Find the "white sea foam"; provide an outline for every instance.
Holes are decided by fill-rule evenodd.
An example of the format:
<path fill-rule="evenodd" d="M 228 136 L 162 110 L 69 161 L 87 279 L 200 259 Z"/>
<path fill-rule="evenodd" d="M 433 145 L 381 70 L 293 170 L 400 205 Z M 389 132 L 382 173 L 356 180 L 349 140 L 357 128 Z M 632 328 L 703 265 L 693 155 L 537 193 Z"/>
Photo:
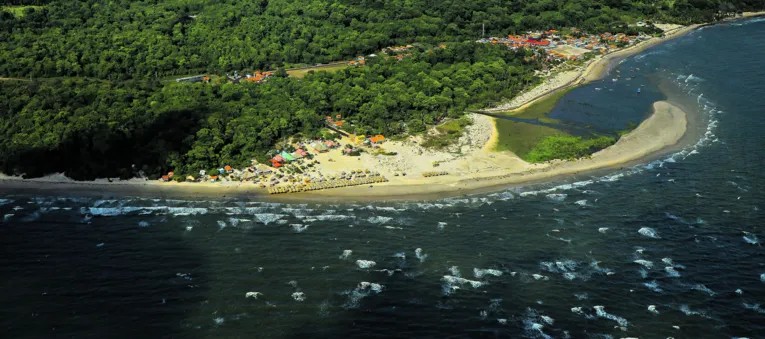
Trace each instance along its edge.
<path fill-rule="evenodd" d="M 674 267 L 668 266 L 664 268 L 664 269 L 667 274 L 668 277 L 680 277 L 680 274 Z"/>
<path fill-rule="evenodd" d="M 365 269 L 374 267 L 376 264 L 376 262 L 367 260 L 357 260 L 356 263 L 359 268 Z"/>
<path fill-rule="evenodd" d="M 138 224 L 139 227 L 148 227 L 150 224 L 146 221 L 140 221 Z"/>
<path fill-rule="evenodd" d="M 344 250 L 342 254 L 339 258 L 342 259 L 346 259 L 351 256 L 352 252 L 352 250 Z"/>
<path fill-rule="evenodd" d="M 599 228 L 598 230 L 600 233 L 604 233 L 604 234 L 610 229 L 606 227 L 601 227 L 603 228 Z"/>
<path fill-rule="evenodd" d="M 394 218 L 389 217 L 379 216 L 375 216 L 367 219 L 368 222 L 374 224 L 379 224 L 386 223 Z"/>
<path fill-rule="evenodd" d="M 349 296 L 348 300 L 345 305 L 345 308 L 357 308 L 359 305 L 359 303 L 362 298 L 372 294 L 376 294 L 381 293 L 385 286 L 375 283 L 365 282 L 361 282 L 354 290 L 343 292 Z"/>
<path fill-rule="evenodd" d="M 16 215 L 12 213 L 7 213 L 9 214 L 5 214 L 3 218 L 3 222 L 7 222 L 14 216 Z"/>
<path fill-rule="evenodd" d="M 309 226 L 310 225 L 296 224 L 291 224 L 289 225 L 296 233 L 300 233 L 306 230 Z"/>
<path fill-rule="evenodd" d="M 446 222 L 438 222 L 438 228 L 439 230 L 443 230 L 447 224 Z"/>
<path fill-rule="evenodd" d="M 223 228 L 227 227 L 227 223 L 225 221 L 219 220 L 218 219 L 217 224 L 220 230 L 225 229 Z"/>
<path fill-rule="evenodd" d="M 219 326 L 223 324 L 225 322 L 225 318 L 221 317 L 217 317 L 213 319 L 215 324 Z"/>
<path fill-rule="evenodd" d="M 536 280 L 549 280 L 549 277 L 538 274 L 532 274 L 532 277 Z"/>
<path fill-rule="evenodd" d="M 659 312 L 656 307 L 655 305 L 649 305 L 647 309 L 648 309 L 648 311 L 654 314 L 659 314 Z"/>
<path fill-rule="evenodd" d="M 0 206 L 1 206 L 15 202 L 13 201 L 15 200 L 7 199 L 0 198 Z"/>
<path fill-rule="evenodd" d="M 692 289 L 701 291 L 706 293 L 711 296 L 714 296 L 716 293 L 704 285 L 702 284 L 697 284 L 693 286 Z"/>
<path fill-rule="evenodd" d="M 697 311 L 691 310 L 689 306 L 687 304 L 684 304 L 680 305 L 679 310 L 688 316 L 694 315 L 698 315 L 707 318 L 711 318 L 703 311 Z"/>
<path fill-rule="evenodd" d="M 579 200 L 574 203 L 578 205 L 581 206 L 587 206 L 587 200 L 585 199 L 581 200 Z"/>
<path fill-rule="evenodd" d="M 188 226 L 184 229 L 188 232 L 190 232 L 193 228 L 193 226 Z"/>
<path fill-rule="evenodd" d="M 470 280 L 459 277 L 448 275 L 444 275 L 441 280 L 443 281 L 442 290 L 445 295 L 448 295 L 466 285 L 468 285 L 474 288 L 478 288 L 484 285 L 484 282 Z"/>
<path fill-rule="evenodd" d="M 423 251 L 421 248 L 417 248 L 415 251 L 415 256 L 421 261 L 419 262 L 424 262 L 428 255 L 423 253 Z"/>
<path fill-rule="evenodd" d="M 660 238 L 656 232 L 653 228 L 645 227 L 639 229 L 638 233 L 646 237 L 657 239 Z"/>
<path fill-rule="evenodd" d="M 551 200 L 556 201 L 564 201 L 567 196 L 567 194 L 555 193 L 551 194 L 547 194 L 546 197 Z"/>
<path fill-rule="evenodd" d="M 653 268 L 653 262 L 645 260 L 639 259 L 640 260 L 636 260 L 633 262 L 641 265 L 649 269 Z"/>
<path fill-rule="evenodd" d="M 259 214 L 254 214 L 254 218 L 259 222 L 264 224 L 267 225 L 270 223 L 275 222 L 283 217 L 287 216 L 286 215 L 270 213 L 257 213 Z"/>
<path fill-rule="evenodd" d="M 456 266 L 452 266 L 449 268 L 450 274 L 454 276 L 461 277 L 461 275 L 458 267 Z"/>
<path fill-rule="evenodd" d="M 583 312 L 582 307 L 572 307 L 571 310 L 572 313 L 579 314 L 583 314 Z"/>
<path fill-rule="evenodd" d="M 760 304 L 753 304 L 743 303 L 744 307 L 746 308 L 754 311 L 761 314 L 765 314 L 765 309 L 761 308 Z"/>
<path fill-rule="evenodd" d="M 245 296 L 247 298 L 251 298 L 258 299 L 259 297 L 263 296 L 263 294 L 259 292 L 247 292 Z"/>
<path fill-rule="evenodd" d="M 495 269 L 482 269 L 474 268 L 473 272 L 475 277 L 480 279 L 487 275 L 500 276 L 504 273 L 503 272 Z"/>
<path fill-rule="evenodd" d="M 104 243 L 100 243 L 96 244 L 96 247 L 102 247 L 106 244 Z"/>
<path fill-rule="evenodd" d="M 596 311 L 597 316 L 603 318 L 612 320 L 617 322 L 620 326 L 625 327 L 627 327 L 629 324 L 627 320 L 623 318 L 606 312 L 604 306 L 593 306 Z"/>
<path fill-rule="evenodd" d="M 759 241 L 756 235 L 754 234 L 751 234 L 743 236 L 743 238 L 747 244 L 755 245 L 759 244 Z"/>
<path fill-rule="evenodd" d="M 650 282 L 645 282 L 644 285 L 652 291 L 659 293 L 661 293 L 664 291 L 660 288 L 659 288 L 658 284 L 655 280 Z"/>
<path fill-rule="evenodd" d="M 306 298 L 304 293 L 302 292 L 295 292 L 291 295 L 294 300 L 300 302 L 305 301 Z"/>
<path fill-rule="evenodd" d="M 760 280 L 764 283 L 765 283 L 765 273 L 762 273 L 760 276 Z"/>

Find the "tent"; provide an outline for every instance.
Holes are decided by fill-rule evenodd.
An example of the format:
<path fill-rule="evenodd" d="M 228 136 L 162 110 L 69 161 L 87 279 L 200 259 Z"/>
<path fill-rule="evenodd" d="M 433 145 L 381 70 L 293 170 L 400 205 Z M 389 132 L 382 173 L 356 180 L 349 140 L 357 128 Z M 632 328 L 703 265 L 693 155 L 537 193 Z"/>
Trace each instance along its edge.
<path fill-rule="evenodd" d="M 298 149 L 294 152 L 302 156 L 306 156 L 308 155 L 307 152 L 306 152 L 302 149 Z"/>
<path fill-rule="evenodd" d="M 283 151 L 280 155 L 286 160 L 288 161 L 292 161 L 296 160 L 292 155 L 288 153 Z"/>
<path fill-rule="evenodd" d="M 285 162 L 286 160 L 285 158 L 280 155 L 277 155 L 273 157 L 272 162 Z"/>
<path fill-rule="evenodd" d="M 310 145 L 318 152 L 325 152 L 328 150 L 326 146 L 322 143 L 320 142 L 315 142 Z"/>

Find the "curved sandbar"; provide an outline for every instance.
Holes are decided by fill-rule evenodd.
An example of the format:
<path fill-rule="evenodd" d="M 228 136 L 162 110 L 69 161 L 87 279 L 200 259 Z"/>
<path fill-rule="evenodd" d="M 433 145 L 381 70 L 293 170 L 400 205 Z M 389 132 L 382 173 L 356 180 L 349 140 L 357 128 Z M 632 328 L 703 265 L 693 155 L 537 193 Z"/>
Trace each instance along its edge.
<path fill-rule="evenodd" d="M 393 183 L 382 185 L 376 185 L 372 188 L 356 188 L 311 192 L 308 196 L 366 199 L 413 199 L 418 197 L 425 198 L 437 195 L 445 197 L 484 191 L 488 188 L 497 189 L 501 186 L 547 181 L 568 175 L 579 174 L 595 170 L 615 167 L 648 157 L 668 147 L 678 143 L 687 130 L 687 122 L 686 113 L 680 108 L 666 101 L 659 101 L 653 104 L 653 113 L 635 129 L 623 137 L 615 144 L 594 154 L 590 158 L 573 161 L 555 161 L 542 165 L 529 165 L 527 169 L 499 175 L 488 175 L 480 173 L 451 177 L 452 182 L 444 181 L 429 183 L 422 181 L 404 185 Z"/>

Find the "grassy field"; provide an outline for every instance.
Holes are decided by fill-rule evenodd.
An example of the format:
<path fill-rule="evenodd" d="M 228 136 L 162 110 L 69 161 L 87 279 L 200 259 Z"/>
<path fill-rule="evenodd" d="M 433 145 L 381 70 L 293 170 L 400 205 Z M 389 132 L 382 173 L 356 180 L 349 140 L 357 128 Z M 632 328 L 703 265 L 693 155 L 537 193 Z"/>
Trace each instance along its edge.
<path fill-rule="evenodd" d="M 13 14 L 14 16 L 19 17 L 23 17 L 24 15 L 24 10 L 28 8 L 32 8 L 36 10 L 43 8 L 45 6 L 0 6 L 1 10 L 7 11 Z"/>
<path fill-rule="evenodd" d="M 331 65 L 321 66 L 307 68 L 295 70 L 286 70 L 289 76 L 298 78 L 302 78 L 310 71 L 323 71 L 334 72 L 348 67 L 347 63 L 341 63 L 339 64 L 335 64 Z"/>
<path fill-rule="evenodd" d="M 535 146 L 548 137 L 556 135 L 567 135 L 565 132 L 551 127 L 531 124 L 500 119 L 497 119 L 498 141 L 495 148 L 496 151 L 511 151 L 520 157 L 525 159 L 528 154 Z M 555 119 L 548 118 L 547 115 L 570 89 L 565 89 L 551 94 L 531 105 L 525 108 L 498 113 L 522 119 L 535 119 L 543 122 L 556 124 L 561 122 Z"/>
<path fill-rule="evenodd" d="M 524 159 L 535 146 L 548 137 L 565 134 L 565 133 L 552 127 L 537 125 L 527 123 L 510 121 L 509 120 L 497 119 L 496 124 L 498 135 L 498 140 L 494 150 L 497 151 L 510 151 Z"/>

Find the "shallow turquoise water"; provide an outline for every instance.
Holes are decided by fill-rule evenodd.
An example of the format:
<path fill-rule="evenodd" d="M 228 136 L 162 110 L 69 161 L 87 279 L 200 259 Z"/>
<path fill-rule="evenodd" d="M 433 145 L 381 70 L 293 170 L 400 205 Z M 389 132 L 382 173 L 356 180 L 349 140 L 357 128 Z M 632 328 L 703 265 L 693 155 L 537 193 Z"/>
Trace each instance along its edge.
<path fill-rule="evenodd" d="M 701 134 L 691 146 L 656 161 L 602 176 L 580 176 L 573 180 L 461 198 L 405 203 L 323 204 L 292 205 L 252 201 L 195 201 L 139 198 L 103 200 L 89 198 L 5 196 L 0 201 L 0 237 L 2 282 L 0 324 L 10 338 L 133 338 L 137 337 L 230 338 L 400 337 L 559 338 L 706 338 L 759 337 L 765 330 L 765 267 L 762 246 L 763 196 L 765 84 L 765 21 L 752 20 L 701 30 L 627 59 L 617 68 L 622 75 L 640 67 L 634 79 L 607 80 L 571 91 L 553 113 L 570 120 L 614 126 L 645 117 L 653 100 L 669 95 L 701 114 Z M 645 85 L 639 97 L 626 85 L 638 83 Z M 575 110 L 579 102 L 591 102 L 586 110 Z M 247 299 L 247 292 L 263 293 Z"/>

